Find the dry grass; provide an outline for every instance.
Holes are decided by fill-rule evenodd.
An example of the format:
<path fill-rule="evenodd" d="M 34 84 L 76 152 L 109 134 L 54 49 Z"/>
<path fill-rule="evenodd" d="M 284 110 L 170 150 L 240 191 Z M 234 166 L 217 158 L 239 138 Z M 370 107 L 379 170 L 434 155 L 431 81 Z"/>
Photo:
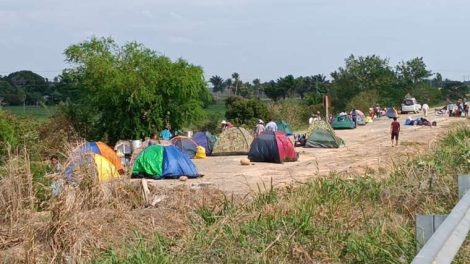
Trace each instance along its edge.
<path fill-rule="evenodd" d="M 222 192 L 209 189 L 193 190 L 184 186 L 174 189 L 161 189 L 149 186 L 151 195 L 162 197 L 165 201 L 149 207 L 144 199 L 141 181 L 132 182 L 127 178 L 105 183 L 99 183 L 93 173 L 82 171 L 82 175 L 76 175 L 80 180 L 76 186 L 67 185 L 60 196 L 51 198 L 41 213 L 35 210 L 35 199 L 33 187 L 33 178 L 29 169 L 30 165 L 27 153 L 23 151 L 17 155 L 10 156 L 0 179 L 0 255 L 3 263 L 80 263 L 87 262 L 111 248 L 122 248 L 139 236 L 146 238 L 153 237 L 156 232 L 171 238 L 187 232 L 191 227 L 191 218 L 197 214 L 190 214 L 204 203 L 211 203 L 224 198 Z"/>

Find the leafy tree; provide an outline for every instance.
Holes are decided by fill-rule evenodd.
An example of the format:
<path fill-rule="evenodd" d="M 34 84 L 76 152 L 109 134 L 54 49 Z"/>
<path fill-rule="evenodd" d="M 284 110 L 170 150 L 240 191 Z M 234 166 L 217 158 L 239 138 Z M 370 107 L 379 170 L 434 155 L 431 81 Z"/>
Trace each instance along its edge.
<path fill-rule="evenodd" d="M 285 97 L 285 92 L 275 81 L 271 80 L 272 81 L 267 82 L 262 85 L 264 93 L 266 94 L 266 96 L 276 102 L 276 100 L 277 102 L 280 98 Z"/>
<path fill-rule="evenodd" d="M 448 99 L 451 100 L 456 100 L 464 98 L 470 91 L 470 90 L 468 85 L 462 82 L 457 81 L 445 80 L 444 84 L 442 89 L 441 89 L 443 97 Z"/>
<path fill-rule="evenodd" d="M 278 88 L 282 91 L 281 94 L 284 100 L 285 99 L 287 95 L 291 94 L 291 96 L 294 92 L 296 87 L 296 81 L 293 75 L 287 75 L 287 76 L 280 78 L 277 80 L 277 84 Z"/>
<path fill-rule="evenodd" d="M 224 82 L 223 78 L 217 75 L 213 76 L 209 79 L 213 87 L 213 92 L 218 92 L 222 93 L 225 89 Z"/>
<path fill-rule="evenodd" d="M 25 104 L 37 104 L 41 101 L 43 101 L 43 96 L 47 94 L 47 90 L 49 86 L 47 80 L 41 76 L 31 71 L 19 71 L 10 74 L 5 78 L 9 83 L 17 89 L 16 95 L 20 98 L 21 90 L 25 92 Z"/>
<path fill-rule="evenodd" d="M 413 93 L 413 90 L 422 82 L 431 75 L 431 71 L 427 70 L 424 62 L 422 57 L 418 57 L 405 62 L 400 62 L 396 67 L 397 74 L 398 80 L 401 84 L 405 90 L 405 91 L 409 93 Z"/>
<path fill-rule="evenodd" d="M 119 47 L 112 38 L 92 38 L 91 40 L 70 46 L 65 50 L 66 60 L 76 67 L 67 70 L 74 77 L 80 90 L 78 101 L 68 105 L 66 112 L 72 120 L 77 130 L 89 139 L 108 139 L 111 143 L 122 138 L 140 138 L 164 127 L 168 121 L 175 130 L 181 128 L 184 124 L 204 119 L 203 104 L 201 98 L 209 99 L 209 95 L 201 68 L 190 64 L 182 59 L 173 62 L 169 58 L 162 56 L 138 43 L 131 42 Z"/>
<path fill-rule="evenodd" d="M 268 119 L 269 115 L 268 109 L 266 105 L 259 100 L 253 99 L 245 99 L 241 97 L 235 96 L 227 98 L 225 105 L 227 109 L 226 114 L 226 118 L 232 122 L 237 125 L 242 125 L 255 126 L 257 119 Z"/>
<path fill-rule="evenodd" d="M 332 86 L 333 99 L 336 109 L 344 109 L 344 108 L 349 100 L 361 92 L 374 90 L 378 91 L 382 102 L 380 103 L 389 104 L 397 103 L 402 99 L 397 99 L 404 96 L 404 92 L 398 88 L 395 87 L 396 81 L 395 75 L 391 68 L 387 59 L 383 59 L 375 55 L 363 57 L 361 56 L 356 58 L 352 55 L 345 60 L 345 68 L 341 67 L 336 71 L 330 74 L 333 79 Z"/>

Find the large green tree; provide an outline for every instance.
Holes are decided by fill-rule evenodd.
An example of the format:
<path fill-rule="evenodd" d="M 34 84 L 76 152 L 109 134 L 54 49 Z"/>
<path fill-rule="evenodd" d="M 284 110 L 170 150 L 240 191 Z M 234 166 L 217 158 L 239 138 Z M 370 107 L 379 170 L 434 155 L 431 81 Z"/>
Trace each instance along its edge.
<path fill-rule="evenodd" d="M 175 130 L 191 122 L 196 122 L 204 117 L 203 101 L 210 98 L 201 67 L 192 65 L 182 59 L 173 61 L 140 44 L 133 42 L 120 46 L 110 38 L 95 38 L 69 47 L 65 50 L 66 60 L 75 67 L 67 70 L 78 84 L 80 91 L 78 100 L 67 107 L 67 112 L 80 132 L 89 139 L 106 139 L 111 142 L 124 138 L 140 138 L 164 127 L 168 121 Z"/>
<path fill-rule="evenodd" d="M 356 57 L 352 55 L 345 60 L 345 68 L 341 67 L 330 75 L 333 79 L 332 84 L 332 93 L 334 97 L 333 99 L 336 109 L 344 109 L 349 100 L 361 92 L 376 90 L 379 94 L 382 103 L 389 105 L 399 103 L 403 96 L 403 91 L 396 87 L 396 76 L 389 64 L 388 59 L 383 59 L 378 56 L 374 55 L 364 57 L 360 56 L 356 58 Z"/>

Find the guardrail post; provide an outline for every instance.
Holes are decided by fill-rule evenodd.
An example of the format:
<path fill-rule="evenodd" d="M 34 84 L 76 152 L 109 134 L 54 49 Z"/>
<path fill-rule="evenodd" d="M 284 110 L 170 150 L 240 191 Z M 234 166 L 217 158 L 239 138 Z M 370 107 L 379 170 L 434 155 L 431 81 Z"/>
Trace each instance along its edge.
<path fill-rule="evenodd" d="M 470 176 L 468 175 L 459 175 L 458 178 L 458 185 L 459 195 L 459 199 L 461 199 L 470 188 Z"/>
<path fill-rule="evenodd" d="M 416 241 L 417 251 L 419 251 L 425 244 L 438 228 L 442 223 L 446 219 L 447 215 L 416 215 Z"/>

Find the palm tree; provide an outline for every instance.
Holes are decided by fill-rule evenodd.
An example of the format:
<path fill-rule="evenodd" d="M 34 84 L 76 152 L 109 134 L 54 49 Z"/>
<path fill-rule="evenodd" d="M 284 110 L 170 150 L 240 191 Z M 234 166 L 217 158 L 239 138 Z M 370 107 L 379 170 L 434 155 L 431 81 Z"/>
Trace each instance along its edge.
<path fill-rule="evenodd" d="M 260 94 L 259 95 L 260 90 L 261 82 L 259 78 L 257 78 L 252 81 L 252 82 L 256 91 L 256 98 L 258 98 L 259 100 Z"/>
<path fill-rule="evenodd" d="M 212 76 L 209 80 L 210 82 L 213 86 L 213 92 L 218 92 L 222 93 L 223 92 L 225 88 L 224 83 L 224 81 L 220 76 L 216 75 L 214 76 Z"/>
<path fill-rule="evenodd" d="M 235 90 L 234 92 L 236 96 L 238 94 L 238 90 L 240 85 L 239 74 L 235 72 L 232 74 L 232 78 L 234 79 L 233 87 Z"/>

